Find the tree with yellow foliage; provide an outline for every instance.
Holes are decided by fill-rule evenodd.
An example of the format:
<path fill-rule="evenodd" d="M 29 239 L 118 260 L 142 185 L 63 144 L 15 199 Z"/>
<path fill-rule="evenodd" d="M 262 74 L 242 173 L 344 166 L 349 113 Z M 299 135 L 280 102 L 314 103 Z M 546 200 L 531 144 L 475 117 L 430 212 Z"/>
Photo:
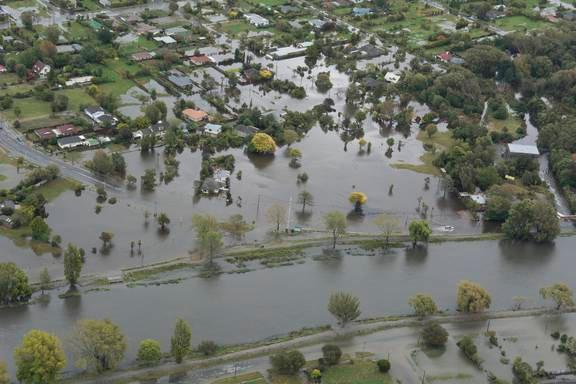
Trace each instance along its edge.
<path fill-rule="evenodd" d="M 352 192 L 349 196 L 349 202 L 353 204 L 354 204 L 354 208 L 355 212 L 360 213 L 362 212 L 362 207 L 367 201 L 367 195 L 362 192 Z"/>
<path fill-rule="evenodd" d="M 17 370 L 16 375 L 17 379 L 22 383 L 27 384 L 50 384 L 58 382 L 60 372 L 66 365 L 66 358 L 61 345 L 60 339 L 56 336 L 40 330 L 30 330 L 24 337 L 21 346 L 16 348 L 14 352 L 14 357 Z"/>
<path fill-rule="evenodd" d="M 490 307 L 491 301 L 491 295 L 481 286 L 473 281 L 463 280 L 459 282 L 457 290 L 457 304 L 458 310 L 465 312 L 481 312 Z"/>
<path fill-rule="evenodd" d="M 264 154 L 274 154 L 276 148 L 276 144 L 273 138 L 269 134 L 259 132 L 254 135 L 248 147 L 248 151 L 253 153 Z"/>

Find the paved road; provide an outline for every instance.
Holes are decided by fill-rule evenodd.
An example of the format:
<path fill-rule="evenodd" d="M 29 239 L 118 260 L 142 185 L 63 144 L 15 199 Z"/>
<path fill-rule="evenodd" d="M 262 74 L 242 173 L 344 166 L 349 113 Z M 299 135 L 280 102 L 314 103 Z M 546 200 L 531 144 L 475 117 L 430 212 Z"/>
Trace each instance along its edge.
<path fill-rule="evenodd" d="M 0 147 L 7 151 L 12 157 L 22 157 L 29 163 L 39 166 L 47 166 L 52 164 L 59 167 L 63 176 L 77 181 L 81 183 L 90 185 L 97 184 L 103 186 L 110 191 L 119 192 L 123 190 L 120 186 L 111 183 L 98 178 L 89 171 L 83 167 L 71 164 L 54 156 L 51 156 L 35 148 L 26 142 L 20 134 L 9 128 L 5 122 L 0 121 Z"/>

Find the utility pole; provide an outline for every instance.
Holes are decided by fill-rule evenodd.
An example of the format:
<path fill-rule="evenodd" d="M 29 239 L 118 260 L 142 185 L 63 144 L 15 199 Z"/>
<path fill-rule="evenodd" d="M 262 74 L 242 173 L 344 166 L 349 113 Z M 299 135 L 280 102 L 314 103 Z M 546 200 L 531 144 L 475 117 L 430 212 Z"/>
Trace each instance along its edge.
<path fill-rule="evenodd" d="M 257 204 L 256 219 L 259 215 L 260 203 L 261 196 L 262 195 L 258 194 Z"/>
<path fill-rule="evenodd" d="M 292 196 L 290 196 L 289 203 L 287 219 L 286 230 L 289 230 L 290 228 L 291 215 L 292 209 Z"/>

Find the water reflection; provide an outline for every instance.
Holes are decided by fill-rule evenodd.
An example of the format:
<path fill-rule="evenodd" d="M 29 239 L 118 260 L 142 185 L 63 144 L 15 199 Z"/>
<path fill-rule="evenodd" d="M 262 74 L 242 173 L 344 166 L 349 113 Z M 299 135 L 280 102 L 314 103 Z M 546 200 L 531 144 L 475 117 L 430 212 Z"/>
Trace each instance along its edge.
<path fill-rule="evenodd" d="M 417 246 L 415 247 L 408 247 L 405 251 L 405 255 L 406 265 L 413 267 L 420 266 L 426 262 L 428 254 L 428 246 Z"/>

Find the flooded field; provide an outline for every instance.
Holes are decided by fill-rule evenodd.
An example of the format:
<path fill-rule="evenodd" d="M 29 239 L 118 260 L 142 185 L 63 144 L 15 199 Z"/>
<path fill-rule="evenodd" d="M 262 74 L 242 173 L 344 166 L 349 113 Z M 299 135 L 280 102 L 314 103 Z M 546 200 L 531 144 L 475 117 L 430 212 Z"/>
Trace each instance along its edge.
<path fill-rule="evenodd" d="M 540 246 L 493 241 L 432 244 L 425 250 L 397 249 L 388 254 L 368 253 L 355 249 L 344 251 L 342 258 L 315 260 L 309 257 L 305 263 L 294 266 L 259 270 L 242 274 L 223 275 L 211 279 L 189 278 L 177 284 L 129 287 L 115 284 L 104 291 L 89 291 L 78 297 L 60 300 L 56 291 L 50 292 L 50 301 L 1 310 L 0 354 L 9 357 L 25 332 L 32 328 L 39 328 L 56 333 L 65 339 L 73 323 L 80 318 L 110 318 L 119 324 L 129 339 L 129 358 L 133 357 L 138 342 L 144 338 L 158 338 L 167 349 L 175 318 L 182 317 L 192 324 L 194 343 L 210 339 L 220 343 L 246 342 L 284 333 L 288 330 L 332 322 L 325 305 L 331 292 L 341 290 L 356 294 L 361 300 L 362 317 L 409 313 L 408 297 L 419 292 L 428 292 L 434 296 L 441 309 L 454 310 L 457 282 L 462 279 L 475 280 L 488 289 L 493 299 L 492 309 L 512 308 L 514 296 L 527 296 L 526 306 L 543 305 L 538 296 L 538 289 L 556 281 L 572 281 L 574 237 L 557 238 L 555 245 Z M 321 255 L 320 249 L 311 249 L 310 256 Z"/>

